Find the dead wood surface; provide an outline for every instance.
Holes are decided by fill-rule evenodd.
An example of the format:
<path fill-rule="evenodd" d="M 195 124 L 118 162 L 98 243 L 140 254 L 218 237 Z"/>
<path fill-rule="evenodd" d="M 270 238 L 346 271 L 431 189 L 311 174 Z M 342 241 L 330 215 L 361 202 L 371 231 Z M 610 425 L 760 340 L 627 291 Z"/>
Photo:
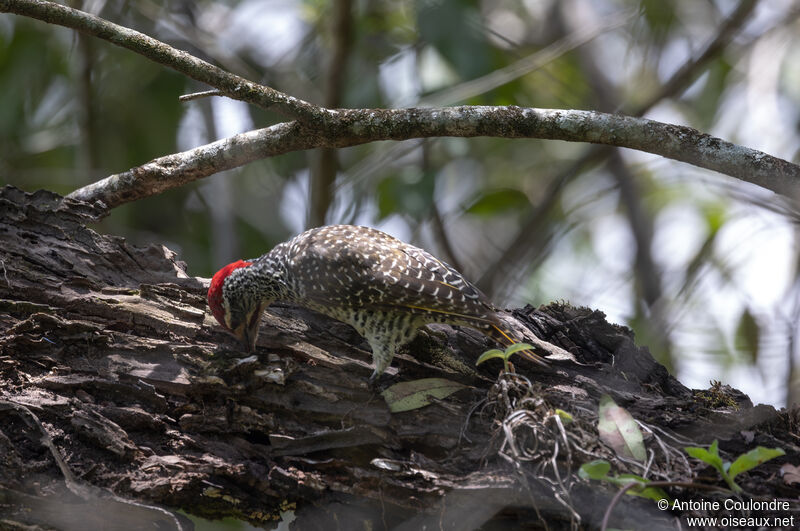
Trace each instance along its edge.
<path fill-rule="evenodd" d="M 383 398 L 365 385 L 371 370 L 368 344 L 348 326 L 302 308 L 276 304 L 266 311 L 256 356 L 242 354 L 205 309 L 206 280 L 192 277 L 173 252 L 159 245 L 140 248 L 86 227 L 105 214 L 102 208 L 44 192 L 29 194 L 8 186 L 0 192 L 0 527 L 75 529 L 191 528 L 191 523 L 174 509 L 209 518 L 231 516 L 265 526 L 286 510 L 296 511 L 295 529 L 530 529 L 598 526 L 615 487 L 576 478 L 577 467 L 595 458 L 607 458 L 618 472 L 633 472 L 657 479 L 695 480 L 724 487 L 709 469 L 680 456 L 682 446 L 720 440 L 720 448 L 734 456 L 758 445 L 783 448 L 788 454 L 753 470 L 742 483 L 750 497 L 798 499 L 798 487 L 785 485 L 778 472 L 781 463 L 798 464 L 797 416 L 763 405 L 754 407 L 745 395 L 723 386 L 700 393 L 686 389 L 634 342 L 630 330 L 607 323 L 602 313 L 561 303 L 515 311 L 539 336 L 571 352 L 580 363 L 559 362 L 546 374 L 520 360 L 516 368 L 522 377 L 497 378 L 500 362 L 493 359 L 476 370 L 474 360 L 492 344 L 472 330 L 434 326 L 396 358 L 381 385 L 435 376 L 465 383 L 468 388 L 424 408 L 391 415 Z M 654 433 L 645 440 L 653 458 L 646 472 L 616 457 L 596 436 L 597 402 L 606 393 Z M 672 528 L 683 513 L 658 510 L 650 500 L 625 495 L 611 518 L 614 528 Z M 570 413 L 575 421 L 564 426 L 553 420 L 554 407 Z"/>

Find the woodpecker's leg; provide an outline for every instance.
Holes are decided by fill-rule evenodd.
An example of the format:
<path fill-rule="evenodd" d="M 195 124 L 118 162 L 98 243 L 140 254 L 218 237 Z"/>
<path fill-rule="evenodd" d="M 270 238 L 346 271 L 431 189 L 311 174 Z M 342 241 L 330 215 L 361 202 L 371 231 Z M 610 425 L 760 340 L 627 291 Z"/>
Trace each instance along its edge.
<path fill-rule="evenodd" d="M 370 385 L 374 384 L 380 376 L 390 364 L 395 354 L 395 346 L 388 342 L 388 338 L 382 335 L 377 337 L 367 338 L 372 348 L 372 355 L 374 370 L 369 380 Z"/>
<path fill-rule="evenodd" d="M 369 380 L 372 385 L 391 363 L 398 349 L 413 339 L 421 323 L 409 315 L 401 314 L 376 314 L 380 319 L 373 320 L 367 324 L 368 329 L 364 335 L 372 347 L 374 371 Z"/>

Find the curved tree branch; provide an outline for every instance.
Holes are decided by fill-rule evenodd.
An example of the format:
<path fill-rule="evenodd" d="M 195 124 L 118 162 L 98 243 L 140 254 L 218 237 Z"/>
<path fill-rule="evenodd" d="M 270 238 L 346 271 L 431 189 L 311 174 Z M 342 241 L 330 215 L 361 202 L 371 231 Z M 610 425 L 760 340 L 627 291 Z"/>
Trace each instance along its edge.
<path fill-rule="evenodd" d="M 603 144 L 640 150 L 716 171 L 763 187 L 790 197 L 797 197 L 800 184 L 800 166 L 753 149 L 737 145 L 690 128 L 644 119 L 590 111 L 481 106 L 462 106 L 436 109 L 370 109 L 334 110 L 326 128 L 309 128 L 295 121 L 241 134 L 181 153 L 166 156 L 76 190 L 69 197 L 88 201 L 101 200 L 110 208 L 173 188 L 220 171 L 237 167 L 252 161 L 293 151 L 322 147 L 345 147 L 383 140 L 402 140 L 431 137 L 473 137 L 534 138 Z"/>
<path fill-rule="evenodd" d="M 49 2 L 29 0 L 0 0 L 0 12 L 10 12 L 73 28 L 129 49 L 214 87 L 230 97 L 265 107 L 271 107 L 308 125 L 289 123 L 232 137 L 182 153 L 166 156 L 75 191 L 71 197 L 87 200 L 100 200 L 110 207 L 154 194 L 247 162 L 292 151 L 321 147 L 344 147 L 382 140 L 403 140 L 436 136 L 526 138 L 535 138 L 597 143 L 645 151 L 723 173 L 791 197 L 797 197 L 800 167 L 784 160 L 701 133 L 692 128 L 661 123 L 656 121 L 587 111 L 538 109 L 511 107 L 458 107 L 438 109 L 404 109 L 388 110 L 370 109 L 336 110 L 319 107 L 234 75 L 142 34 L 82 12 Z"/>
<path fill-rule="evenodd" d="M 303 128 L 296 122 L 276 124 L 271 127 L 247 132 L 213 142 L 190 150 L 161 157 L 121 173 L 115 174 L 76 190 L 70 194 L 70 198 L 88 201 L 101 201 L 109 208 L 154 195 L 199 179 L 264 158 L 311 147 L 303 135 Z"/>

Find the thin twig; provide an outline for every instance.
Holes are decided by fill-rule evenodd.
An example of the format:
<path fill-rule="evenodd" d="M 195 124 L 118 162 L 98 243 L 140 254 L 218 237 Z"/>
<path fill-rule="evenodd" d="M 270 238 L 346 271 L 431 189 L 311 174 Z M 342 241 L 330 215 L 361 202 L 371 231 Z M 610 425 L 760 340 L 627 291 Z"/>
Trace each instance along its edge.
<path fill-rule="evenodd" d="M 668 81 L 663 84 L 661 88 L 638 106 L 630 110 L 630 114 L 636 116 L 642 116 L 660 101 L 678 94 L 690 86 L 699 75 L 706 64 L 723 52 L 747 21 L 751 19 L 750 16 L 759 0 L 742 0 L 732 14 L 724 22 L 713 39 L 706 45 L 705 49 L 692 60 L 686 63 L 673 74 Z"/>
<path fill-rule="evenodd" d="M 12 410 L 16 412 L 30 428 L 34 428 L 40 433 L 40 443 L 47 448 L 64 478 L 66 487 L 74 494 L 84 499 L 88 498 L 88 494 L 84 486 L 79 483 L 55 446 L 49 434 L 45 429 L 38 417 L 26 406 L 10 400 L 0 400 L 0 410 Z"/>
<path fill-rule="evenodd" d="M 25 405 L 9 400 L 0 400 L 0 410 L 14 410 L 28 426 L 39 432 L 40 436 L 39 442 L 47 448 L 64 478 L 65 485 L 69 491 L 83 500 L 96 500 L 102 498 L 108 502 L 116 502 L 127 506 L 140 508 L 148 512 L 157 514 L 169 520 L 177 531 L 181 531 L 185 529 L 180 519 L 174 514 L 163 508 L 119 497 L 112 493 L 84 483 L 76 478 L 56 447 L 51 437 L 38 417 Z"/>
<path fill-rule="evenodd" d="M 529 55 L 507 66 L 498 69 L 478 78 L 463 82 L 423 97 L 416 105 L 422 106 L 439 106 L 450 105 L 476 97 L 518 79 L 531 72 L 542 68 L 575 49 L 621 26 L 627 22 L 635 15 L 636 11 L 630 10 L 618 13 L 603 19 L 593 25 L 581 28 L 564 36 L 548 46 Z"/>
<path fill-rule="evenodd" d="M 3 269 L 3 273 L 5 281 L 8 287 L 12 287 L 8 277 L 7 272 L 5 265 L 5 262 L 2 260 L 0 260 L 0 265 Z"/>
<path fill-rule="evenodd" d="M 192 93 L 179 96 L 178 100 L 182 102 L 198 99 L 214 96 L 222 96 L 224 95 L 220 90 L 211 90 Z"/>
<path fill-rule="evenodd" d="M 603 21 L 602 26 L 594 27 L 587 30 L 582 29 L 568 34 L 542 49 L 535 52 L 500 70 L 427 95 L 420 99 L 410 99 L 401 103 L 397 106 L 433 107 L 453 105 L 467 98 L 473 98 L 542 68 L 575 49 L 589 42 L 604 32 L 611 31 L 624 22 L 625 18 L 614 15 Z M 386 148 L 381 146 L 351 168 L 348 180 L 339 185 L 359 186 L 361 182 L 374 175 L 377 170 L 386 166 L 392 161 L 398 160 L 418 147 L 407 143 Z M 421 46 L 417 46 L 418 61 Z M 481 31 L 490 31 L 488 27 Z"/>
<path fill-rule="evenodd" d="M 445 261 L 459 271 L 464 271 L 463 265 L 457 257 L 455 253 L 454 248 L 447 233 L 441 213 L 434 197 L 430 207 L 430 215 L 432 223 L 433 234 L 439 246 Z M 420 162 L 422 175 L 427 175 L 431 170 L 430 158 L 431 142 L 423 139 Z"/>

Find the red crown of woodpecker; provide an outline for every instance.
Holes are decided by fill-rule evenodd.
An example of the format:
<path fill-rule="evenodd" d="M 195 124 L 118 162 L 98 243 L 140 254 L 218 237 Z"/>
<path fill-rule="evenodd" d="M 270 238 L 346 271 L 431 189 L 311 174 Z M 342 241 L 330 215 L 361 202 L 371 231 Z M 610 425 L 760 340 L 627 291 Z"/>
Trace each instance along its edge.
<path fill-rule="evenodd" d="M 225 322 L 225 311 L 223 305 L 223 287 L 225 279 L 236 269 L 243 267 L 251 266 L 251 262 L 239 260 L 227 265 L 218 271 L 213 277 L 211 281 L 207 296 L 209 308 L 216 319 L 225 329 L 229 328 Z"/>

